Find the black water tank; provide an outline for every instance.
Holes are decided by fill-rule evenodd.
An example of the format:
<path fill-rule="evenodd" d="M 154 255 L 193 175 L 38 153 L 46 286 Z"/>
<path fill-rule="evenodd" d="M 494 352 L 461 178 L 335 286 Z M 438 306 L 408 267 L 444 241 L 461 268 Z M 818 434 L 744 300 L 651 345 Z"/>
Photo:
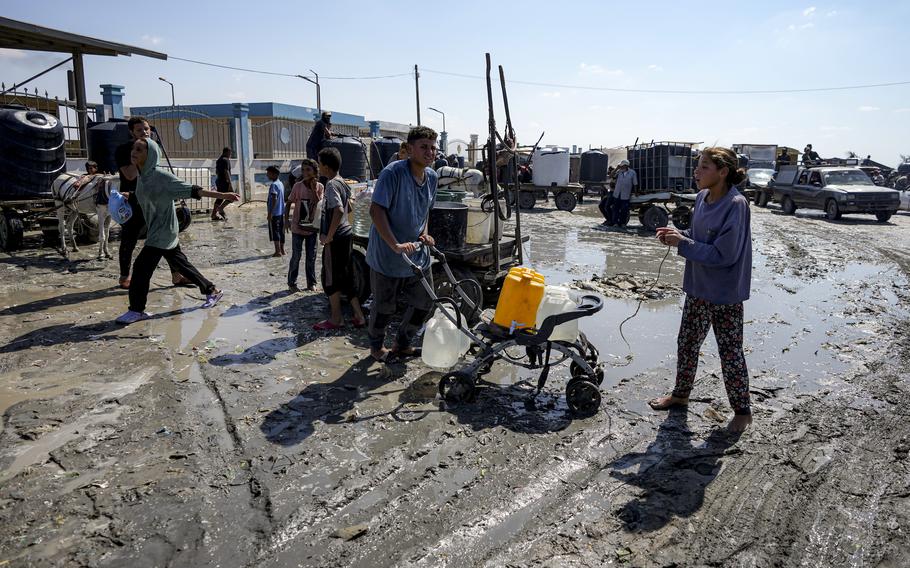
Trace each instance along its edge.
<path fill-rule="evenodd" d="M 607 181 L 607 174 L 609 157 L 599 149 L 592 149 L 581 154 L 579 181 L 583 184 L 586 183 L 603 183 Z"/>
<path fill-rule="evenodd" d="M 325 140 L 323 144 L 323 148 L 336 148 L 340 152 L 342 160 L 340 175 L 347 179 L 353 179 L 360 182 L 367 181 L 369 174 L 369 165 L 367 161 L 365 146 L 357 138 L 344 136 Z"/>
<path fill-rule="evenodd" d="M 115 155 L 117 147 L 131 140 L 127 121 L 123 119 L 109 119 L 108 121 L 91 125 L 88 129 L 87 137 L 89 158 L 98 163 L 99 171 L 114 174 L 118 172 Z"/>
<path fill-rule="evenodd" d="M 1 105 L 0 110 L 0 199 L 5 200 L 28 199 L 45 199 L 51 196 L 51 186 L 56 177 L 66 170 L 66 152 L 63 126 L 54 115 L 28 109 L 20 105 Z"/>
<path fill-rule="evenodd" d="M 391 160 L 396 159 L 402 140 L 396 137 L 384 137 L 382 138 L 374 139 L 371 146 L 371 163 L 376 176 Z"/>
<path fill-rule="evenodd" d="M 663 142 L 627 150 L 631 169 L 635 170 L 639 181 L 639 188 L 640 192 L 659 191 L 686 191 L 691 188 L 693 173 L 694 161 L 692 157 L 691 144 L 668 142 Z"/>

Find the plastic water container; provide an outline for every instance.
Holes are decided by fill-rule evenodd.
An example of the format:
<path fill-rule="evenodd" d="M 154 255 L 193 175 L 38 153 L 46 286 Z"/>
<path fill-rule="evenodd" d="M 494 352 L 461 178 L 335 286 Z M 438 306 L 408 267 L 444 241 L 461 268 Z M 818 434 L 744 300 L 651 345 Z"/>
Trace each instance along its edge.
<path fill-rule="evenodd" d="M 536 318 L 538 328 L 542 325 L 545 318 L 552 315 L 570 312 L 576 307 L 576 303 L 572 298 L 569 289 L 565 287 L 547 285 L 545 289 L 543 298 L 540 303 Z M 575 342 L 579 332 L 577 318 L 555 327 L 549 339 L 555 341 Z"/>
<path fill-rule="evenodd" d="M 461 202 L 468 206 L 467 229 L 465 242 L 468 244 L 487 244 L 490 240 L 492 231 L 491 226 L 493 223 L 493 213 L 483 211 L 481 205 L 483 200 L 479 198 L 466 198 Z"/>
<path fill-rule="evenodd" d="M 373 185 L 371 181 L 364 190 L 357 194 L 354 200 L 352 227 L 355 235 L 361 237 L 369 237 L 371 226 L 372 228 L 372 219 L 370 213 L 370 208 L 372 203 L 373 189 Z"/>
<path fill-rule="evenodd" d="M 422 361 L 428 366 L 439 369 L 451 369 L 457 362 L 468 350 L 470 346 L 470 340 L 441 310 L 445 310 L 454 317 L 452 308 L 439 306 L 427 323 L 423 337 L 422 348 Z"/>
<path fill-rule="evenodd" d="M 511 331 L 536 327 L 536 317 L 539 306 L 544 294 L 545 285 L 544 276 L 529 268 L 523 267 L 513 267 L 509 271 L 502 288 L 493 319 L 493 323 Z"/>
<path fill-rule="evenodd" d="M 532 180 L 534 185 L 546 187 L 555 186 L 565 186 L 569 185 L 570 169 L 570 156 L 568 148 L 554 147 L 536 149 L 533 158 L 533 165 Z"/>

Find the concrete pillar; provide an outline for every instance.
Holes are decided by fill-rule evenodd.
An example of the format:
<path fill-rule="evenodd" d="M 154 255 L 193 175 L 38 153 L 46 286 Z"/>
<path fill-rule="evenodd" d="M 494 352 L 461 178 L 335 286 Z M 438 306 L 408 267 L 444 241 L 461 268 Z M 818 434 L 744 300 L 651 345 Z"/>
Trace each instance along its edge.
<path fill-rule="evenodd" d="M 110 118 L 116 118 L 120 119 L 124 118 L 123 98 L 124 96 L 124 87 L 119 85 L 107 84 L 100 85 L 103 105 L 105 110 L 105 117 L 98 120 L 100 121 Z"/>
<path fill-rule="evenodd" d="M 477 157 L 479 134 L 470 134 L 470 145 L 468 149 L 468 167 L 473 168 L 478 161 Z"/>
<path fill-rule="evenodd" d="M 233 116 L 230 133 L 234 154 L 238 164 L 238 184 L 243 201 L 248 203 L 252 198 L 253 183 L 252 160 L 253 154 L 251 130 L 249 115 L 249 106 L 245 103 L 233 103 Z"/>
<path fill-rule="evenodd" d="M 447 138 L 448 134 L 443 130 L 440 134 L 440 149 L 443 155 L 447 155 L 447 142 L 448 142 Z"/>

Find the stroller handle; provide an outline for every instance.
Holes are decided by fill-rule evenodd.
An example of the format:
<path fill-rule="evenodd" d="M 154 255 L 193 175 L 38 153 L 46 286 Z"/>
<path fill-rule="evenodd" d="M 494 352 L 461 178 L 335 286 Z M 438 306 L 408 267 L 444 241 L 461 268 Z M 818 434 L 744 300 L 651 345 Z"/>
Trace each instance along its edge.
<path fill-rule="evenodd" d="M 603 307 L 603 301 L 600 297 L 591 294 L 587 294 L 582 296 L 574 309 L 563 313 L 551 315 L 544 319 L 539 328 L 535 337 L 535 342 L 542 342 L 547 340 L 552 333 L 555 327 L 566 322 L 584 317 L 590 316 L 600 311 Z"/>
<path fill-rule="evenodd" d="M 410 243 L 416 246 L 415 253 L 422 247 L 428 247 L 431 255 L 445 263 L 445 255 L 434 246 L 425 243 L 420 241 Z M 414 271 L 418 275 L 422 274 L 424 269 L 417 265 L 410 257 L 407 253 L 401 253 L 400 256 Z"/>

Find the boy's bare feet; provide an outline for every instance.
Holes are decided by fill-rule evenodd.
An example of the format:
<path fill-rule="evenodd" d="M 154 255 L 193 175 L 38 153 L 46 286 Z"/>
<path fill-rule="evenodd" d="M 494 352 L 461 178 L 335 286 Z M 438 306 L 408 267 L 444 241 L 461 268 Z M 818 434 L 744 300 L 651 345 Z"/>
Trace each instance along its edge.
<path fill-rule="evenodd" d="M 752 423 L 752 415 L 735 415 L 726 428 L 729 432 L 738 433 L 744 432 Z"/>
<path fill-rule="evenodd" d="M 655 410 L 667 410 L 670 408 L 680 406 L 688 406 L 688 398 L 675 397 L 671 395 L 671 396 L 658 397 L 648 402 L 650 407 Z"/>

